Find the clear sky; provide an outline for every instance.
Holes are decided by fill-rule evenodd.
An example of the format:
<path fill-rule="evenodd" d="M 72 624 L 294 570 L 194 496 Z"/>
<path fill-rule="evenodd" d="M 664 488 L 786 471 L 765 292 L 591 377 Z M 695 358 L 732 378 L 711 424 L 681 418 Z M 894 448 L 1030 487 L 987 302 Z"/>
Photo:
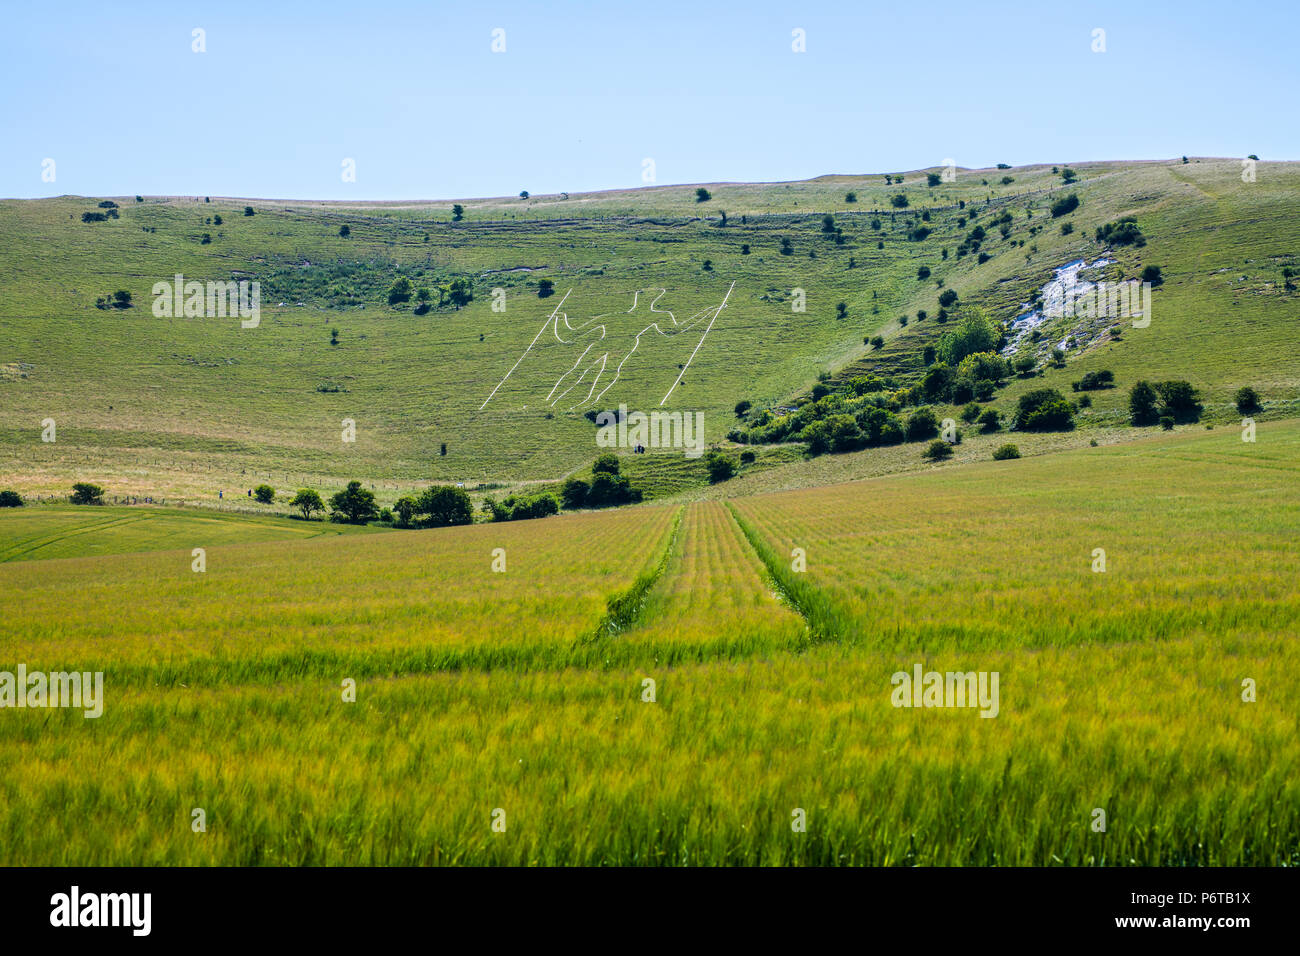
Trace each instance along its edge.
<path fill-rule="evenodd" d="M 0 196 L 171 194 L 344 199 L 457 198 L 641 186 L 644 158 L 654 159 L 657 183 L 790 180 L 825 174 L 901 171 L 955 161 L 959 166 L 1257 154 L 1263 159 L 1300 159 L 1300 3 L 1295 0 L 1191 0 L 923 2 L 563 2 L 146 2 L 7 3 L 0 13 Z M 495 28 L 505 30 L 505 53 L 491 52 Z M 203 29 L 206 53 L 192 52 L 194 28 Z M 356 162 L 356 182 L 342 181 L 342 162 Z M 806 53 L 791 50 L 796 28 L 806 35 Z M 55 182 L 41 180 L 45 159 L 54 159 Z M 1093 52 L 1095 28 L 1105 30 L 1105 52 Z"/>

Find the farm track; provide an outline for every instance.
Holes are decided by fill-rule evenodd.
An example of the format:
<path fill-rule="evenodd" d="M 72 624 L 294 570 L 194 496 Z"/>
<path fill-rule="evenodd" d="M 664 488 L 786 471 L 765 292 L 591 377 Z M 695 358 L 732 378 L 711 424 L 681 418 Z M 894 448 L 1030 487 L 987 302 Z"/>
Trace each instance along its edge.
<path fill-rule="evenodd" d="M 673 520 L 673 525 L 663 550 L 655 564 L 637 577 L 630 587 L 609 599 L 606 614 L 593 632 L 590 639 L 594 641 L 601 641 L 615 636 L 633 624 L 644 607 L 646 595 L 662 576 L 677 546 L 685 507 L 679 506 Z"/>
<path fill-rule="evenodd" d="M 667 664 L 721 660 L 738 661 L 781 651 L 800 650 L 807 646 L 809 630 L 804 619 L 791 608 L 771 582 L 763 564 L 723 505 L 717 502 L 693 502 L 687 505 L 665 570 L 645 596 L 643 610 L 634 626 L 620 633 L 617 646 L 621 654 L 631 659 Z"/>
<path fill-rule="evenodd" d="M 1296 670 L 1297 503 L 1267 463 L 1300 462 L 1300 424 L 1290 422 L 1247 445 L 1225 429 L 1152 437 L 1151 449 L 1112 447 L 1033 457 L 779 494 L 309 543 L 295 541 L 212 548 L 206 576 L 191 574 L 185 554 L 108 556 L 51 567 L 35 561 L 0 566 L 9 613 L 0 623 L 0 645 L 30 668 L 104 670 L 106 708 L 97 723 L 72 710 L 12 712 L 0 725 L 0 762 L 21 769 L 0 779 L 4 864 L 311 865 L 425 864 L 596 865 L 1292 865 L 1298 861 L 1296 705 L 1285 692 Z M 940 670 L 997 672 L 1003 677 L 996 721 L 965 710 L 898 709 L 893 702 L 891 674 L 920 664 Z M 616 605 L 630 623 L 603 641 L 584 640 Z M 211 838 L 195 839 L 187 816 L 194 805 L 208 808 Z M 509 839 L 486 826 L 493 806 L 509 813 Z M 1104 546 L 1112 563 L 1105 575 L 1088 568 L 1092 547 Z M 1088 826 L 1097 805 L 1115 822 L 1103 839 Z M 1238 690 L 1247 675 L 1266 693 L 1247 706 Z M 509 551 L 509 570 L 487 570 L 495 548 Z M 806 808 L 808 831 L 791 830 L 791 809 Z M 808 550 L 807 571 L 790 566 L 794 546 Z M 356 700 L 340 699 L 340 680 L 355 679 Z M 791 607 L 770 599 L 764 569 Z"/>
<path fill-rule="evenodd" d="M 0 563 L 19 560 L 33 552 L 76 536 L 102 531 L 108 528 L 133 524 L 146 519 L 144 515 L 113 516 L 91 525 L 60 533 L 23 541 L 12 547 L 0 552 Z"/>
<path fill-rule="evenodd" d="M 764 579 L 773 590 L 778 599 L 801 618 L 809 635 L 813 634 L 813 626 L 806 609 L 777 575 L 776 571 L 767 561 L 756 545 L 751 535 L 752 529 L 747 527 L 738 516 L 730 504 L 726 503 L 728 516 L 748 544 L 750 552 L 763 569 Z"/>
<path fill-rule="evenodd" d="M 748 522 L 740 516 L 731 502 L 726 502 L 728 511 L 764 567 L 782 596 L 806 622 L 812 644 L 844 639 L 839 618 L 834 612 L 826 596 L 810 584 L 782 559 L 763 536 Z"/>

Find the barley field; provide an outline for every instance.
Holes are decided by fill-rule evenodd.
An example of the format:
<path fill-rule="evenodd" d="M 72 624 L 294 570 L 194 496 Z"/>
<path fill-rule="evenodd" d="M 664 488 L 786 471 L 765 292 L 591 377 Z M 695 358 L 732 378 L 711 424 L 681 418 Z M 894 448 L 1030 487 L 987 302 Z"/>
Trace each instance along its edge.
<path fill-rule="evenodd" d="M 1300 654 L 1295 643 L 1300 422 L 1262 426 L 1253 445 L 1229 429 L 1185 431 L 1126 444 L 928 470 L 808 490 L 463 528 L 214 545 L 204 575 L 190 571 L 188 550 L 21 561 L 0 564 L 0 668 L 104 670 L 105 708 L 97 720 L 71 710 L 8 710 L 0 734 L 0 864 L 341 864 L 1300 865 Z M 996 720 L 969 709 L 895 708 L 890 676 L 919 664 L 930 670 L 999 672 L 1002 695 Z M 792 548 L 806 550 L 806 571 L 792 569 Z M 1093 571 L 1093 548 L 1106 549 L 1106 571 Z M 504 548 L 505 571 L 491 570 L 496 548 Z"/>
<path fill-rule="evenodd" d="M 544 520 L 473 526 L 453 531 L 350 535 L 310 541 L 220 545 L 206 550 L 206 571 L 194 572 L 191 550 L 0 564 L 0 588 L 15 613 L 0 623 L 0 647 L 21 649 L 30 668 L 114 671 L 126 683 L 268 682 L 348 671 L 347 677 L 376 676 L 404 671 L 568 661 L 574 653 L 589 659 L 598 652 L 586 642 L 603 624 L 609 605 L 662 558 L 677 511 L 650 507 L 638 511 L 596 513 L 565 518 L 580 547 Z M 506 571 L 492 571 L 499 550 Z"/>

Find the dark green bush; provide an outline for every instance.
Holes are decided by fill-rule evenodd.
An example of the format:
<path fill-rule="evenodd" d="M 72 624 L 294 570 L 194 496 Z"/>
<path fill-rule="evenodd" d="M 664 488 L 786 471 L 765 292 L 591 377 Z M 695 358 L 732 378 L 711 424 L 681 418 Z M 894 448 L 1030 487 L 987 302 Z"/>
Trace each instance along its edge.
<path fill-rule="evenodd" d="M 1073 406 L 1055 389 L 1045 388 L 1031 391 L 1020 397 L 1012 425 L 1013 429 L 1027 431 L 1049 431 L 1068 430 L 1073 427 Z"/>
<path fill-rule="evenodd" d="M 100 486 L 85 482 L 79 482 L 74 484 L 70 500 L 72 504 L 85 505 L 103 505 L 104 489 Z"/>
<path fill-rule="evenodd" d="M 1139 247 L 1145 246 L 1145 239 L 1138 226 L 1135 216 L 1127 216 L 1097 228 L 1095 235 L 1096 240 L 1113 246 L 1132 245 Z"/>
<path fill-rule="evenodd" d="M 951 457 L 953 453 L 949 443 L 941 439 L 934 439 L 929 445 L 923 453 L 924 458 L 935 461 L 940 461 Z"/>
<path fill-rule="evenodd" d="M 939 423 L 934 411 L 928 406 L 923 406 L 913 411 L 907 420 L 906 429 L 906 436 L 909 441 L 916 441 L 934 437 L 938 433 Z"/>
<path fill-rule="evenodd" d="M 1079 207 L 1079 200 L 1076 194 L 1072 193 L 1053 202 L 1050 208 L 1050 213 L 1053 218 L 1057 218 L 1070 213 Z"/>
<path fill-rule="evenodd" d="M 1251 386 L 1243 386 L 1236 392 L 1235 401 L 1237 411 L 1242 414 L 1249 414 L 1260 410 L 1261 406 L 1257 392 Z"/>
<path fill-rule="evenodd" d="M 1078 381 L 1071 384 L 1074 391 L 1086 391 L 1103 389 L 1113 387 L 1113 373 L 1107 369 L 1087 373 Z"/>
<path fill-rule="evenodd" d="M 714 451 L 706 457 L 705 463 L 710 483 L 715 484 L 730 479 L 736 472 L 736 463 L 728 457 Z"/>
<path fill-rule="evenodd" d="M 415 508 L 416 514 L 425 516 L 424 524 L 435 527 L 470 524 L 473 519 L 472 501 L 464 490 L 450 486 L 433 486 L 424 490 L 416 499 Z"/>

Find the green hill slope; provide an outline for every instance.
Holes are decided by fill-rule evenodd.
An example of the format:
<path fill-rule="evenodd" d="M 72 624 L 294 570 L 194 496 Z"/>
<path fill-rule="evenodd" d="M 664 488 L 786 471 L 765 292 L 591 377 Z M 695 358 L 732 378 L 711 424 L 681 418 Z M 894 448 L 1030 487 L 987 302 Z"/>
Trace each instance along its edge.
<path fill-rule="evenodd" d="M 461 201 L 464 219 L 454 222 L 450 202 L 362 204 L 116 197 L 118 218 L 83 223 L 98 201 L 73 197 L 0 203 L 0 483 L 28 492 L 61 492 L 78 477 L 97 481 L 116 493 L 165 495 L 203 501 L 262 478 L 279 487 L 336 487 L 352 476 L 377 482 L 381 499 L 430 480 L 516 482 L 553 480 L 591 461 L 597 450 L 586 411 L 618 407 L 702 412 L 709 441 L 720 441 L 735 423 L 732 407 L 743 398 L 762 406 L 792 401 L 824 374 L 871 367 L 914 368 L 922 346 L 943 331 L 935 320 L 942 288 L 1009 320 L 1061 264 L 1102 254 L 1093 230 L 1124 215 L 1136 215 L 1148 244 L 1116 251 L 1115 276 L 1134 277 L 1152 263 L 1164 271 L 1151 326 L 1078 355 L 1034 383 L 1061 386 L 1090 368 L 1112 368 L 1121 387 L 1139 376 L 1189 379 L 1201 389 L 1211 416 L 1226 417 L 1236 387 L 1253 384 L 1272 415 L 1295 414 L 1300 372 L 1290 347 L 1300 312 L 1281 270 L 1300 266 L 1300 164 L 1261 163 L 1254 183 L 1242 183 L 1240 160 L 1080 164 L 1072 186 L 1050 167 L 958 171 L 955 182 L 929 186 L 924 170 L 887 185 L 883 176 L 835 176 L 799 183 L 710 185 L 711 200 L 697 203 L 693 186 L 580 195 Z M 255 279 L 261 283 L 261 324 L 247 329 L 234 318 L 157 318 L 151 287 L 178 274 L 194 280 Z M 410 302 L 388 305 L 387 290 L 402 275 L 432 292 L 467 279 L 475 298 L 461 309 L 446 305 L 417 316 Z M 989 225 L 984 262 L 957 252 L 973 212 L 984 225 L 1011 214 L 1007 238 Z M 1122 425 L 1123 387 L 1098 396 L 1088 418 L 1108 426 Z M 1080 197 L 1079 210 L 1055 220 L 1047 209 L 1069 192 Z M 96 308 L 96 300 L 122 289 L 133 295 L 130 309 Z M 53 418 L 58 440 L 42 442 L 42 421 Z M 796 288 L 806 294 L 806 312 L 792 310 Z M 556 295 L 538 298 L 541 279 L 553 281 Z M 878 333 L 886 345 L 871 352 L 862 340 Z M 343 442 L 344 420 L 355 422 L 355 442 Z M 897 316 L 930 314 L 902 328 Z"/>

